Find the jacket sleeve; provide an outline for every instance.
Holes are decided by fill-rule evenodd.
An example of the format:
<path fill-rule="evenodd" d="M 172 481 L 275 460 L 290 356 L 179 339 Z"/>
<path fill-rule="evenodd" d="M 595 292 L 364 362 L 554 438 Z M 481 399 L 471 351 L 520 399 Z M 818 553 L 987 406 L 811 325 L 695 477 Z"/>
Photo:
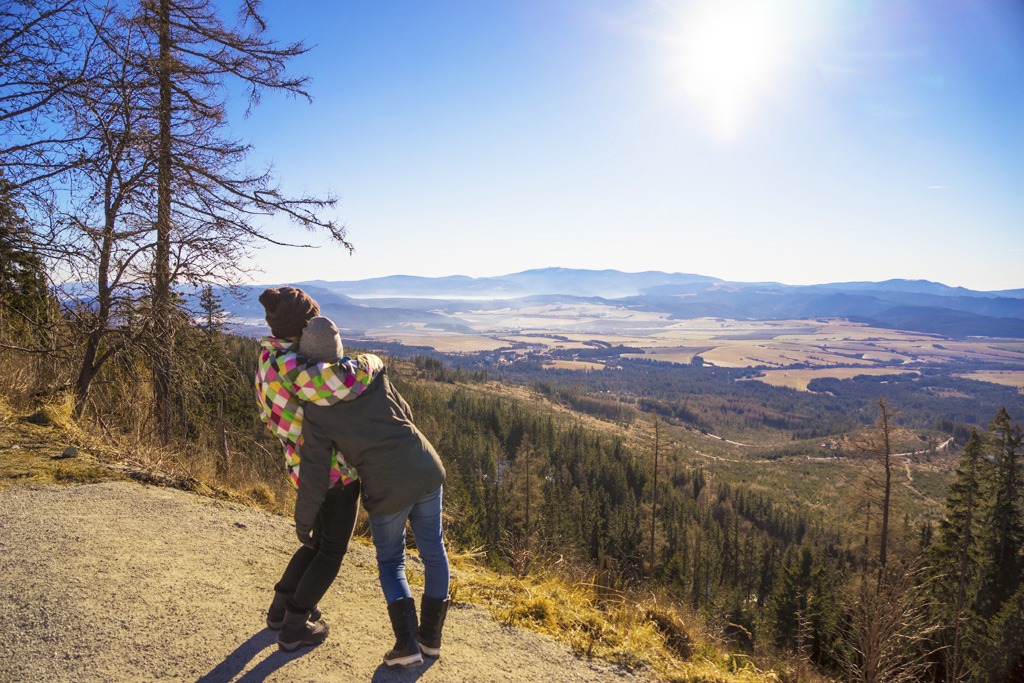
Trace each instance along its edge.
<path fill-rule="evenodd" d="M 311 421 L 308 410 L 303 423 L 303 432 L 299 444 L 300 470 L 299 483 L 294 515 L 297 531 L 311 531 L 315 523 L 317 514 L 331 485 L 330 478 L 332 443 L 315 423 L 315 417 Z"/>
<path fill-rule="evenodd" d="M 300 401 L 306 401 L 325 406 L 358 397 L 383 369 L 384 365 L 380 358 L 372 354 L 361 355 L 355 358 L 345 358 L 335 362 L 318 362 L 296 354 L 292 354 L 292 361 L 280 369 L 279 373 L 289 384 L 295 398 Z"/>
<path fill-rule="evenodd" d="M 391 383 L 389 378 L 385 378 L 388 383 L 388 389 L 397 404 L 409 423 L 414 424 L 413 414 L 411 408 L 404 398 L 399 392 L 397 388 Z"/>

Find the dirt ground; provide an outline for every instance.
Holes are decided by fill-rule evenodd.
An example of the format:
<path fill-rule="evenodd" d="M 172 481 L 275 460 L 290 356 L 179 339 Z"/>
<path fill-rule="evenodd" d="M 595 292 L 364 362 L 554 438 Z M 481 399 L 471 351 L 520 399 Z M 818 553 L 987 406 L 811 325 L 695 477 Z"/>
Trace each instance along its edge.
<path fill-rule="evenodd" d="M 320 604 L 332 633 L 322 646 L 285 653 L 276 648 L 276 633 L 265 628 L 264 616 L 274 583 L 296 546 L 290 521 L 261 511 L 177 490 L 124 482 L 107 482 L 72 486 L 19 484 L 0 493 L 0 682 L 59 681 L 123 683 L 145 681 L 247 682 L 266 681 L 391 681 L 486 682 L 654 681 L 603 662 L 579 660 L 563 645 L 538 634 L 502 626 L 481 608 L 454 604 L 446 622 L 442 657 L 412 669 L 390 670 L 381 664 L 381 656 L 393 641 L 379 586 L 371 547 L 354 541 L 335 584 Z"/>

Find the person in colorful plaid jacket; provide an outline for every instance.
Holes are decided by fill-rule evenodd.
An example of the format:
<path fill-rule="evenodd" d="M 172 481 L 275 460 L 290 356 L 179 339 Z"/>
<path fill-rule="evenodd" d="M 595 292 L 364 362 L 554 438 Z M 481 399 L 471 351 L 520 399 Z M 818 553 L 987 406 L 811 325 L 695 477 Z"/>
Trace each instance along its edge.
<path fill-rule="evenodd" d="M 282 442 L 289 479 L 298 488 L 301 475 L 300 457 L 304 409 L 300 401 L 308 401 L 318 405 L 328 405 L 359 396 L 383 369 L 383 363 L 378 357 L 370 355 L 328 363 L 315 361 L 299 355 L 299 343 L 306 324 L 319 314 L 319 305 L 300 288 L 284 287 L 266 289 L 259 298 L 272 334 L 261 341 L 255 388 L 261 419 Z M 313 514 L 296 514 L 296 519 L 314 521 L 295 525 L 301 545 L 292 557 L 275 588 L 275 594 L 267 613 L 267 627 L 280 630 L 278 647 L 291 651 L 303 645 L 317 645 L 327 637 L 329 629 L 316 606 L 338 573 L 353 532 L 359 505 L 360 485 L 358 474 L 336 450 L 330 453 L 329 490 Z"/>

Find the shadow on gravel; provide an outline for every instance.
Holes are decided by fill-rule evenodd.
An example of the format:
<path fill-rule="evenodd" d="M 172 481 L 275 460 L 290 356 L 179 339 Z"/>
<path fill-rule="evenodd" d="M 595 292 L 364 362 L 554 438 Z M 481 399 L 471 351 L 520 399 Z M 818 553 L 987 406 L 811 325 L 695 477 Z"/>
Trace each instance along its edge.
<path fill-rule="evenodd" d="M 277 633 L 264 628 L 240 645 L 212 670 L 197 680 L 197 683 L 225 683 L 232 680 L 253 660 L 268 648 L 273 648 L 256 666 L 237 679 L 236 683 L 258 683 L 266 680 L 268 676 L 289 662 L 309 652 L 309 648 L 301 648 L 293 652 L 285 652 L 277 649 Z"/>
<path fill-rule="evenodd" d="M 430 658 L 425 658 L 424 663 L 418 666 L 405 668 L 401 667 L 390 668 L 383 664 L 380 664 L 374 673 L 371 683 L 403 683 L 417 680 L 432 666 L 436 659 Z"/>

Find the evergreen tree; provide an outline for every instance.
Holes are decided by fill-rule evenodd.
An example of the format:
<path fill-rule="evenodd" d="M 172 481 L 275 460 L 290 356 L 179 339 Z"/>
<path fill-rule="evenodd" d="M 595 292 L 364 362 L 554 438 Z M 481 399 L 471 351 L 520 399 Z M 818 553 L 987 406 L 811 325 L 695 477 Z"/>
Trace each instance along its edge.
<path fill-rule="evenodd" d="M 832 669 L 840 669 L 842 662 L 838 659 L 839 643 L 843 614 L 843 602 L 840 595 L 841 589 L 847 579 L 847 573 L 838 561 L 830 560 L 827 552 L 818 552 L 815 556 L 816 563 L 811 579 L 811 585 L 806 618 L 808 622 L 804 635 L 804 645 L 811 660 L 820 666 Z"/>
<path fill-rule="evenodd" d="M 198 301 L 202 317 L 199 323 L 200 329 L 212 340 L 216 333 L 223 332 L 226 312 L 221 303 L 221 299 L 216 293 L 212 285 L 206 284 L 201 288 Z"/>
<path fill-rule="evenodd" d="M 803 546 L 799 552 L 799 559 L 795 561 L 791 554 L 787 556 L 778 590 L 773 599 L 772 611 L 774 619 L 776 642 L 781 648 L 794 649 L 799 644 L 802 636 L 801 625 L 807 614 L 813 564 L 813 555 L 809 547 Z"/>
<path fill-rule="evenodd" d="M 988 635 L 990 646 L 986 651 L 983 663 L 984 675 L 991 681 L 1008 681 L 1015 682 L 1024 681 L 1024 585 L 1020 585 L 1016 592 L 1005 604 L 992 623 Z"/>
<path fill-rule="evenodd" d="M 978 600 L 978 614 L 987 621 L 993 618 L 1008 598 L 1016 592 L 1021 580 L 1021 553 L 1024 548 L 1024 491 L 1021 487 L 1022 482 L 1020 453 L 1022 441 L 1022 431 L 1020 425 L 1014 425 L 1006 409 L 1002 407 L 990 425 L 988 443 L 990 456 L 995 463 L 988 481 L 982 528 L 979 537 L 981 545 L 982 561 Z"/>
<path fill-rule="evenodd" d="M 48 290 L 42 259 L 34 252 L 26 239 L 27 228 L 22 207 L 14 200 L 9 182 L 0 178 L 0 330 L 11 327 L 24 328 L 26 323 L 37 324 L 48 300 Z"/>
<path fill-rule="evenodd" d="M 934 579 L 932 587 L 940 625 L 936 638 L 942 654 L 940 670 L 945 681 L 950 682 L 962 680 L 965 674 L 965 637 L 967 633 L 967 624 L 973 621 L 973 596 L 976 590 L 977 568 L 976 529 L 978 522 L 978 508 L 981 502 L 981 487 L 983 444 L 978 431 L 973 429 L 959 461 L 947 498 L 945 515 L 939 525 L 939 542 L 931 547 L 929 554 L 931 572 Z"/>

